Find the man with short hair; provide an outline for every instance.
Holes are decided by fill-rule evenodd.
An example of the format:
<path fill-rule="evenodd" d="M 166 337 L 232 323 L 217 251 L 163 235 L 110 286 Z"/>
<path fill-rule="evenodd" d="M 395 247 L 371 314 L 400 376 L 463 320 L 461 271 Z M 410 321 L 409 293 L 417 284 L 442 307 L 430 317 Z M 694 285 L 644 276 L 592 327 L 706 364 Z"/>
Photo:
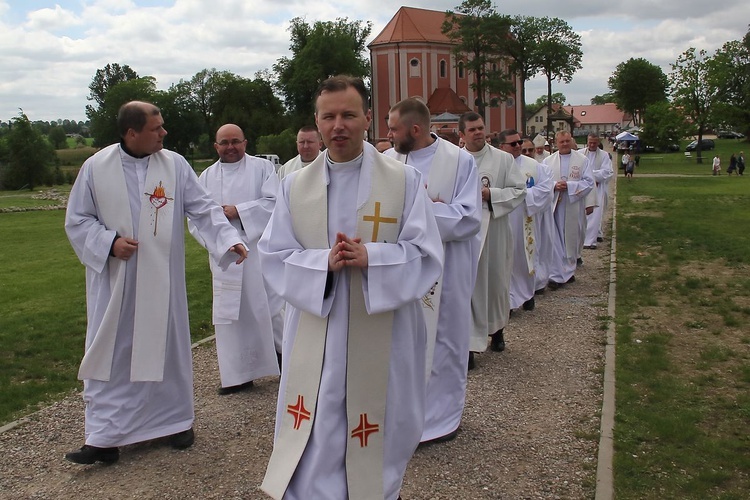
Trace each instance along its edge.
<path fill-rule="evenodd" d="M 227 395 L 251 388 L 255 379 L 279 374 L 277 359 L 275 355 L 272 316 L 280 310 L 283 301 L 275 296 L 279 303 L 269 302 L 257 252 L 251 251 L 243 264 L 222 270 L 213 259 L 208 258 L 213 278 L 213 309 L 212 320 L 216 333 L 215 340 L 221 383 L 218 394 Z M 246 154 L 246 140 L 242 129 L 234 124 L 225 124 L 217 130 L 214 146 L 220 159 L 201 173 L 199 181 L 213 199 L 222 206 L 226 219 L 235 227 L 247 247 L 254 250 L 273 210 L 279 183 L 273 164 L 269 161 Z M 188 226 L 190 232 L 203 247 L 207 246 L 194 224 L 189 221 Z"/>
<path fill-rule="evenodd" d="M 422 174 L 433 208 L 445 252 L 443 274 L 422 303 L 428 328 L 427 373 L 428 378 L 425 409 L 425 424 L 421 442 L 448 442 L 457 435 L 465 402 L 471 321 L 471 295 L 474 287 L 480 242 L 478 237 L 481 223 L 480 192 L 476 168 L 472 156 L 448 141 L 430 132 L 430 110 L 420 99 L 407 98 L 394 105 L 388 112 L 388 136 L 394 146 L 386 154 L 414 167 Z"/>
<path fill-rule="evenodd" d="M 78 375 L 84 382 L 86 444 L 79 450 L 66 454 L 65 459 L 79 464 L 112 463 L 119 459 L 119 447 L 164 436 L 174 448 L 183 449 L 192 445 L 194 416 L 191 342 L 185 285 L 184 216 L 195 224 L 215 261 L 225 269 L 233 260 L 239 265 L 248 254 L 243 242 L 218 205 L 206 193 L 188 162 L 182 156 L 162 148 L 166 133 L 159 108 L 148 102 L 133 101 L 123 105 L 118 112 L 117 123 L 122 142 L 103 149 L 84 162 L 70 194 L 65 221 L 66 233 L 80 261 L 86 266 L 87 316 L 86 348 Z"/>
<path fill-rule="evenodd" d="M 317 127 L 313 125 L 307 125 L 300 128 L 297 134 L 296 143 L 298 155 L 285 163 L 278 171 L 279 181 L 288 175 L 308 165 L 317 158 L 321 151 L 322 143 Z"/>
<path fill-rule="evenodd" d="M 584 222 L 586 206 L 586 196 L 594 187 L 594 181 L 586 156 L 573 149 L 573 140 L 569 131 L 561 131 L 556 134 L 557 151 L 543 161 L 551 168 L 555 182 L 554 216 L 556 231 L 556 236 L 554 244 L 556 254 L 551 266 L 548 287 L 555 290 L 566 284 L 574 281 L 578 255 L 583 241 Z"/>
<path fill-rule="evenodd" d="M 545 227 L 551 228 L 551 224 L 544 225 L 545 220 L 552 221 L 551 214 L 554 183 L 551 171 L 548 167 L 522 154 L 522 139 L 516 130 L 508 129 L 500 132 L 501 149 L 514 157 L 515 166 L 525 179 L 526 195 L 523 203 L 516 207 L 509 216 L 513 240 L 513 262 L 510 283 L 510 309 L 516 309 L 520 307 L 528 311 L 535 309 L 535 279 L 537 270 L 541 267 L 539 261 L 541 255 L 551 256 L 552 232 L 545 232 Z"/>
<path fill-rule="evenodd" d="M 466 112 L 459 118 L 459 133 L 466 143 L 465 148 L 475 159 L 481 187 L 482 211 L 481 248 L 476 281 L 471 301 L 472 317 L 472 337 L 470 341 L 470 365 L 473 365 L 473 352 L 484 352 L 487 348 L 487 336 L 491 337 L 490 348 L 494 351 L 505 350 L 504 328 L 507 324 L 510 312 L 510 299 L 509 292 L 513 253 L 513 245 L 509 215 L 516 207 L 522 204 L 526 195 L 525 179 L 515 166 L 513 156 L 486 143 L 484 122 L 481 116 L 474 112 Z"/>
<path fill-rule="evenodd" d="M 407 464 L 420 441 L 424 419 L 426 329 L 420 301 L 440 276 L 443 254 L 440 236 L 420 174 L 416 170 L 382 154 L 362 139 L 371 122 L 367 90 L 361 78 L 338 76 L 322 81 L 315 98 L 315 119 L 327 149 L 313 163 L 283 180 L 273 214 L 258 245 L 265 278 L 287 302 L 282 372 L 277 410 L 274 447 L 261 489 L 272 497 L 291 499 L 398 498 Z"/>
<path fill-rule="evenodd" d="M 597 249 L 597 243 L 603 241 L 603 234 L 602 226 L 604 215 L 608 208 L 608 193 L 610 180 L 614 175 L 611 159 L 608 153 L 600 148 L 600 139 L 598 135 L 592 133 L 587 136 L 587 146 L 578 150 L 587 157 L 595 183 L 596 199 L 592 213 L 586 217 L 586 228 L 584 244 L 584 248 L 591 249 Z"/>

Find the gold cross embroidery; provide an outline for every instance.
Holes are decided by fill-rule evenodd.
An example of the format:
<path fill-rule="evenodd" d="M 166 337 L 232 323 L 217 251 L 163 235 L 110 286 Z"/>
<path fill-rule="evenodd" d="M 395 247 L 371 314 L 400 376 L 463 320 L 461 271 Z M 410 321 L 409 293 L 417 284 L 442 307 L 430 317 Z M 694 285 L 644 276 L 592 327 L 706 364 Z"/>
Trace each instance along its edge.
<path fill-rule="evenodd" d="M 371 242 L 378 242 L 379 223 L 397 223 L 397 218 L 389 217 L 380 217 L 380 202 L 375 202 L 375 211 L 374 215 L 370 216 L 364 216 L 363 219 L 364 221 L 373 222 L 373 232 Z"/>

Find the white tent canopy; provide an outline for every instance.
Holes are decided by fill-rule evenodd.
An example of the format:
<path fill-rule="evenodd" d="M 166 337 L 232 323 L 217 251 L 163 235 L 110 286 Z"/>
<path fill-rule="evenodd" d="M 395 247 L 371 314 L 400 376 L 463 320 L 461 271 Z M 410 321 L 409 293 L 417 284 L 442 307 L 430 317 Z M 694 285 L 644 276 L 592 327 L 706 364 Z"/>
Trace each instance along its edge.
<path fill-rule="evenodd" d="M 638 141 L 639 139 L 638 137 L 626 131 L 622 132 L 615 137 L 619 141 Z"/>

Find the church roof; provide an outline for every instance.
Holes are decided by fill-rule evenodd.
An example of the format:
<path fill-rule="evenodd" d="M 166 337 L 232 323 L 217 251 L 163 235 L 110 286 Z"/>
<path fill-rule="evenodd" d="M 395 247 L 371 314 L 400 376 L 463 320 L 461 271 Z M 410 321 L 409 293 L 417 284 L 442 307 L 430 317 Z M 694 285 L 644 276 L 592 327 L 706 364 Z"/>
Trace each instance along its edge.
<path fill-rule="evenodd" d="M 426 103 L 432 115 L 435 115 L 447 112 L 453 114 L 460 115 L 470 110 L 464 102 L 459 97 L 453 89 L 449 88 L 436 88 Z"/>
<path fill-rule="evenodd" d="M 441 32 L 441 27 L 446 17 L 445 11 L 437 11 L 408 7 L 401 7 L 387 25 L 369 45 L 370 47 L 378 45 L 401 42 L 428 42 L 451 43 L 447 36 Z"/>

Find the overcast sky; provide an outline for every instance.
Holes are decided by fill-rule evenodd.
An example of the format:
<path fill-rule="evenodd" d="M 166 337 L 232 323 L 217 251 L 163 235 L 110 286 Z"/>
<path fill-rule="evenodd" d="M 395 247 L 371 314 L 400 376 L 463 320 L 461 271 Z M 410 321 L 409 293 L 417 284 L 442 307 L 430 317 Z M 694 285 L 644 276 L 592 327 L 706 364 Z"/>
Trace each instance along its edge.
<path fill-rule="evenodd" d="M 455 8 L 461 0 L 413 0 L 405 5 L 400 0 L 349 0 L 343 1 L 285 0 L 0 0 L 0 122 L 17 117 L 21 107 L 31 120 L 84 119 L 89 85 L 96 71 L 109 63 L 127 64 L 140 75 L 156 77 L 157 89 L 163 89 L 208 67 L 252 78 L 258 70 L 270 69 L 279 58 L 289 54 L 289 19 L 302 16 L 308 23 L 345 17 L 351 20 L 373 21 L 372 40 L 402 5 L 443 11 Z M 588 104 L 593 96 L 608 92 L 607 82 L 618 63 L 641 56 L 669 73 L 671 63 L 690 46 L 712 53 L 726 41 L 742 39 L 750 21 L 750 3 L 746 0 L 723 0 L 716 2 L 701 0 L 631 0 L 617 3 L 586 0 L 536 0 L 532 2 L 497 2 L 499 13 L 558 17 L 567 21 L 582 37 L 583 67 L 568 85 L 553 83 L 553 92 L 563 92 L 569 105 Z M 544 80 L 536 77 L 527 87 L 527 102 L 547 93 Z"/>

